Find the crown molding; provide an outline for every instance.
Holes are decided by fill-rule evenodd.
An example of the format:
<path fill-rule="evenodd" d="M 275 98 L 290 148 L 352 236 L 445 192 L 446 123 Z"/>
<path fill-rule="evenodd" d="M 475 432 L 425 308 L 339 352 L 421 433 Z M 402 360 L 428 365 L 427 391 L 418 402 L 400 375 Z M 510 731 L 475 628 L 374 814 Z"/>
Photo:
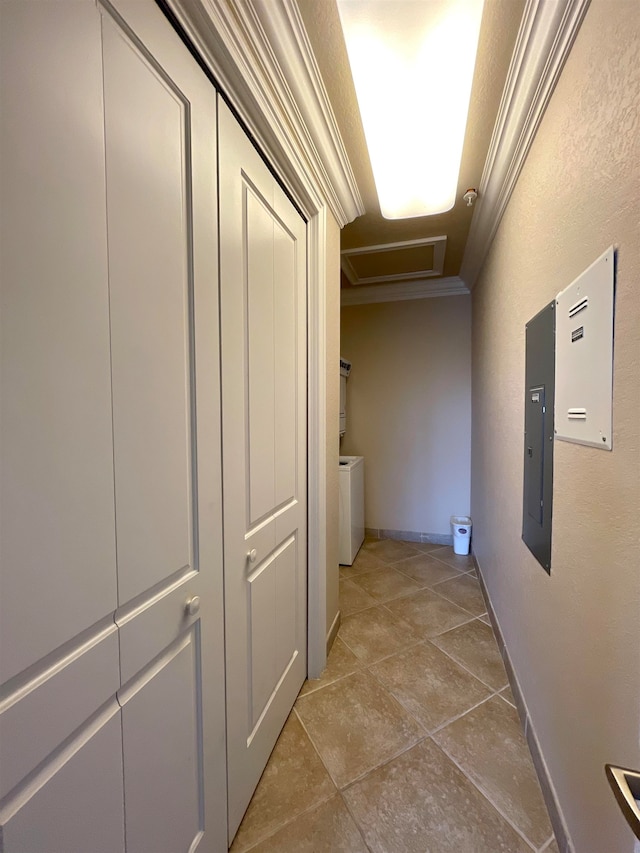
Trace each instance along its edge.
<path fill-rule="evenodd" d="M 431 280 L 414 281 L 401 283 L 345 288 L 341 290 L 341 307 L 364 304 L 380 303 L 469 294 L 469 290 L 462 279 L 457 276 Z"/>
<path fill-rule="evenodd" d="M 364 212 L 364 206 L 307 36 L 294 0 L 245 0 L 241 3 L 230 0 L 164 0 L 258 146 L 285 183 L 303 212 L 311 216 L 325 203 L 341 228 Z"/>
<path fill-rule="evenodd" d="M 479 188 L 479 193 L 462 264 L 460 275 L 470 289 L 475 284 L 521 171 L 536 133 L 591 0 L 527 0 L 520 28 Z"/>

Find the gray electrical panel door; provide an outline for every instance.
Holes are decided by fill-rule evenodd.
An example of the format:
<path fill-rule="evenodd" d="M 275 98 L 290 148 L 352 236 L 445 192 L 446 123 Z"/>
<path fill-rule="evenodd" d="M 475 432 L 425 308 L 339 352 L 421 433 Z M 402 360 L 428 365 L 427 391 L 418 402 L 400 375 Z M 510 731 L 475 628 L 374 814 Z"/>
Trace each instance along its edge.
<path fill-rule="evenodd" d="M 522 538 L 538 561 L 550 573 L 551 555 L 553 476 L 554 404 L 555 363 L 555 301 L 553 301 L 526 324 L 525 411 L 524 466 L 523 524 Z"/>

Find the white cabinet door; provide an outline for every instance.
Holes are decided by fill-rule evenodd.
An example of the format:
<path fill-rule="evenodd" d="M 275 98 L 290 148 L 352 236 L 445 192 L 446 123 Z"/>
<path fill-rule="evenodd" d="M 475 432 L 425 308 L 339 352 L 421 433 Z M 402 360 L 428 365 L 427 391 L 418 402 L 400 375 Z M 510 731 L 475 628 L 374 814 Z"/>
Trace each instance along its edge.
<path fill-rule="evenodd" d="M 182 853 L 226 849 L 223 666 L 223 627 L 217 230 L 216 207 L 216 92 L 155 4 L 134 0 L 115 4 L 119 17 L 103 11 L 104 83 L 118 591 L 122 687 L 118 694 L 122 709 L 127 853 Z"/>
<path fill-rule="evenodd" d="M 225 541 L 225 600 L 227 688 L 229 827 L 232 838 L 306 674 L 306 257 L 306 227 L 226 106 L 219 102 L 220 256 L 223 401 L 223 458 Z"/>

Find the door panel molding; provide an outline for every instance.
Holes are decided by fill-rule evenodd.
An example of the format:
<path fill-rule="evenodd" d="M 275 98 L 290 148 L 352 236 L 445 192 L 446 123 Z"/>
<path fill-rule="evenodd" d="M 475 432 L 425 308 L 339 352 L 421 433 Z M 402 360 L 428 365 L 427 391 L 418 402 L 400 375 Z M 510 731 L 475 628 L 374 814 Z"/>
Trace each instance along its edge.
<path fill-rule="evenodd" d="M 106 702 L 114 695 L 120 683 L 117 626 L 112 622 L 105 627 L 98 628 L 89 638 L 85 638 L 56 659 L 47 658 L 48 663 L 31 674 L 31 678 L 12 693 L 0 688 L 0 801 L 24 778 Z"/>
<path fill-rule="evenodd" d="M 123 604 L 178 569 L 195 564 L 197 522 L 194 510 L 195 449 L 192 440 L 195 390 L 192 358 L 193 324 L 193 278 L 190 259 L 193 244 L 191 208 L 192 164 L 189 154 L 192 143 L 190 104 L 175 82 L 121 22 L 105 13 L 103 17 L 103 47 L 109 250 L 109 276 L 118 581 L 118 604 Z"/>
<path fill-rule="evenodd" d="M 119 692 L 122 714 L 126 824 L 125 829 L 127 853 L 145 853 L 150 850 L 165 853 L 192 849 L 205 830 L 203 777 L 204 773 L 204 755 L 198 667 L 201 651 L 200 634 L 196 623 L 161 653 L 152 663 Z M 163 819 L 170 812 L 171 820 Z"/>
<path fill-rule="evenodd" d="M 56 776 L 112 719 L 120 715 L 120 707 L 114 695 L 94 712 L 82 725 L 60 744 L 30 773 L 19 783 L 0 804 L 0 827 L 7 833 L 11 821 L 24 807 L 28 810 L 31 800 L 56 777 Z M 121 754 L 121 742 L 117 740 L 117 752 Z M 119 784 L 114 791 L 117 797 L 122 786 Z"/>

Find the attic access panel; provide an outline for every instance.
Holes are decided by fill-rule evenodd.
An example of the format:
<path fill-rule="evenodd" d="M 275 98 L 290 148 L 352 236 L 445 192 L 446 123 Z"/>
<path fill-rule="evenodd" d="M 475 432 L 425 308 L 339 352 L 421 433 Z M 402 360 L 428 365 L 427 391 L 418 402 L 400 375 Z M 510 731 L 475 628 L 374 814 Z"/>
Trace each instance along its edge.
<path fill-rule="evenodd" d="M 554 422 L 555 372 L 555 328 L 556 315 L 555 299 L 526 324 L 525 409 L 523 516 L 522 539 L 546 571 L 550 574 L 551 562 L 553 476 Z"/>

